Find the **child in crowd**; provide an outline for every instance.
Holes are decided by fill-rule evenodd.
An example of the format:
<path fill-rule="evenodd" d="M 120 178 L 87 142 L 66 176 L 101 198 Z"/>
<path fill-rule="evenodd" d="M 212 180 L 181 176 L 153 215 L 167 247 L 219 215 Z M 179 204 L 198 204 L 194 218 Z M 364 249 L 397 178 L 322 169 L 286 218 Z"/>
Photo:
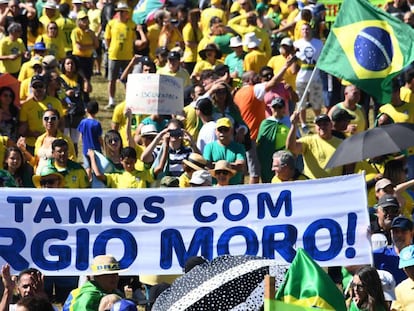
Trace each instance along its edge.
<path fill-rule="evenodd" d="M 98 152 L 102 153 L 101 148 L 103 144 L 102 133 L 102 127 L 100 122 L 96 119 L 96 115 L 99 111 L 99 104 L 95 101 L 91 101 L 86 105 L 87 118 L 83 119 L 80 123 L 77 129 L 80 133 L 82 138 L 82 149 L 84 166 L 90 180 L 92 179 L 92 175 L 90 167 L 90 162 L 87 154 L 89 149 L 98 151 Z"/>

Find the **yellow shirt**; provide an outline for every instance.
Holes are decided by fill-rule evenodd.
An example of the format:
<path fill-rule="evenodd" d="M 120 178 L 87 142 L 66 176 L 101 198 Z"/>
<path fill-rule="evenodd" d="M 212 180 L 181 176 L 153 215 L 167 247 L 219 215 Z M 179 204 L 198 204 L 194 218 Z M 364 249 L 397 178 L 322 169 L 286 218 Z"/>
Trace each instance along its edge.
<path fill-rule="evenodd" d="M 394 122 L 399 123 L 405 122 L 414 123 L 414 105 L 408 103 L 404 103 L 403 105 L 397 107 L 392 105 L 393 104 L 386 104 L 381 106 L 379 110 L 380 112 L 388 114 L 394 121 Z"/>
<path fill-rule="evenodd" d="M 364 132 L 367 126 L 366 122 L 365 115 L 360 105 L 357 105 L 355 110 L 352 110 L 344 107 L 343 103 L 338 103 L 336 106 L 341 109 L 345 110 L 351 115 L 355 117 L 353 120 L 350 120 L 350 124 L 352 124 L 356 125 L 356 133 Z"/>
<path fill-rule="evenodd" d="M 36 42 L 44 42 L 45 45 L 48 51 L 48 55 L 52 55 L 55 56 L 58 61 L 62 60 L 64 59 L 66 55 L 64 47 L 64 41 L 63 41 L 61 36 L 57 36 L 56 38 L 52 38 L 44 34 L 44 35 L 39 36 L 36 40 Z"/>
<path fill-rule="evenodd" d="M 184 173 L 180 175 L 179 180 L 179 187 L 181 188 L 185 188 L 190 187 L 190 179 L 188 175 L 184 171 Z"/>
<path fill-rule="evenodd" d="M 104 36 L 105 40 L 110 40 L 108 55 L 109 59 L 114 60 L 130 60 L 133 56 L 134 49 L 133 48 L 134 42 L 136 38 L 135 31 L 136 24 L 130 20 L 124 23 L 117 19 L 113 19 L 108 22 L 106 27 Z"/>
<path fill-rule="evenodd" d="M 22 81 L 21 80 L 19 95 L 20 93 L 20 100 L 22 100 L 26 99 L 29 95 L 31 90 L 30 89 L 31 77 L 29 77 Z"/>
<path fill-rule="evenodd" d="M 90 24 L 89 26 L 92 31 L 94 31 L 95 35 L 98 35 L 101 27 L 101 10 L 99 9 L 89 9 L 87 13 Z"/>
<path fill-rule="evenodd" d="M 408 278 L 407 279 L 401 282 L 395 289 L 396 300 L 392 302 L 391 309 L 391 310 L 402 311 L 410 311 L 414 310 L 414 282 L 412 279 Z"/>
<path fill-rule="evenodd" d="M 64 43 L 64 48 L 65 52 L 72 51 L 72 45 L 71 34 L 74 29 L 76 26 L 75 22 L 72 19 L 68 18 L 61 17 L 55 21 L 58 27 L 59 31 L 59 35 Z"/>
<path fill-rule="evenodd" d="M 191 85 L 190 76 L 186 70 L 182 68 L 179 68 L 177 72 L 173 72 L 169 69 L 168 64 L 163 67 L 158 69 L 157 72 L 159 74 L 171 76 L 178 78 L 181 78 L 183 82 L 183 86 L 184 88 Z"/>
<path fill-rule="evenodd" d="M 7 142 L 9 138 L 6 136 L 0 136 L 0 169 L 3 169 L 4 167 L 4 160 L 7 147 Z"/>
<path fill-rule="evenodd" d="M 128 188 L 147 188 L 147 183 L 150 183 L 154 181 L 153 171 L 149 169 L 144 169 L 143 171 L 139 171 L 135 170 L 133 172 L 129 172 L 125 171 L 121 174 L 113 173 L 105 174 L 106 178 L 106 185 L 111 188 L 125 189 Z"/>
<path fill-rule="evenodd" d="M 187 130 L 191 135 L 195 141 L 196 141 L 198 137 L 199 131 L 203 125 L 200 119 L 197 115 L 195 108 L 191 105 L 188 105 L 184 107 L 185 120 L 184 124 L 185 130 Z"/>
<path fill-rule="evenodd" d="M 162 47 L 166 47 L 169 50 L 173 49 L 174 47 L 179 46 L 183 43 L 183 39 L 181 34 L 179 30 L 177 28 L 173 27 L 170 31 L 165 31 L 161 30 L 158 41 L 158 46 Z"/>
<path fill-rule="evenodd" d="M 211 7 L 204 9 L 201 13 L 200 24 L 203 35 L 208 35 L 210 32 L 210 20 L 214 17 L 218 17 L 222 20 L 222 24 L 225 25 L 227 24 L 227 17 L 225 11 L 219 8 L 215 8 Z"/>
<path fill-rule="evenodd" d="M 267 58 L 264 52 L 257 50 L 253 50 L 246 54 L 246 55 L 243 62 L 243 69 L 245 72 L 248 71 L 253 71 L 257 73 L 258 74 L 259 73 L 261 68 L 267 65 Z"/>
<path fill-rule="evenodd" d="M 0 42 L 0 56 L 13 55 L 20 55 L 14 60 L 8 60 L 10 59 L 0 61 L 0 73 L 18 73 L 20 69 L 22 60 L 22 56 L 26 50 L 25 46 L 21 38 L 19 38 L 15 41 L 12 41 L 9 36 L 3 38 Z"/>
<path fill-rule="evenodd" d="M 183 35 L 183 39 L 184 43 L 189 42 L 194 43 L 199 43 L 202 37 L 202 33 L 199 28 L 193 29 L 191 23 L 187 23 L 184 27 L 182 31 Z M 183 60 L 185 62 L 196 62 L 197 60 L 198 53 L 197 52 L 197 46 L 191 47 L 185 45 Z"/>
<path fill-rule="evenodd" d="M 412 104 L 414 104 L 414 93 L 408 88 L 404 86 L 403 85 L 400 89 L 400 99 L 405 102 Z"/>
<path fill-rule="evenodd" d="M 333 137 L 329 140 L 322 139 L 316 134 L 301 137 L 298 141 L 302 143 L 302 150 L 304 165 L 304 174 L 312 179 L 328 177 L 334 176 L 338 176 L 342 174 L 342 167 L 338 167 L 330 169 L 325 169 L 326 165 L 338 146 L 342 141 L 340 138 Z"/>
<path fill-rule="evenodd" d="M 268 61 L 267 66 L 271 67 L 273 70 L 274 74 L 275 74 L 279 73 L 282 68 L 286 63 L 286 59 L 285 57 L 281 55 L 276 55 L 278 56 L 274 56 Z M 297 73 L 293 74 L 291 68 L 289 67 L 285 72 L 283 76 L 283 79 L 285 83 L 289 84 L 292 88 L 292 89 L 296 91 L 296 77 Z"/>
<path fill-rule="evenodd" d="M 32 78 L 35 73 L 33 67 L 34 58 L 31 59 L 31 60 L 24 63 L 22 65 L 18 76 L 18 80 L 21 82 L 26 79 L 28 78 Z M 41 61 L 42 57 L 36 56 L 37 61 Z"/>
<path fill-rule="evenodd" d="M 35 101 L 33 98 L 24 104 L 21 108 L 19 118 L 20 122 L 27 122 L 29 130 L 34 131 L 40 132 L 44 132 L 43 122 L 42 120 L 44 112 L 49 108 L 55 108 L 62 117 L 64 114 L 63 108 L 61 102 L 57 99 L 50 96 L 46 96 L 44 100 L 40 101 Z M 26 141 L 27 145 L 31 146 L 35 146 L 36 137 L 26 137 Z"/>
<path fill-rule="evenodd" d="M 214 69 L 218 64 L 222 64 L 222 61 L 218 60 L 217 59 L 214 65 L 213 65 L 209 62 L 205 60 L 202 60 L 197 62 L 193 70 L 193 74 L 199 74 L 204 70 L 210 69 Z"/>
<path fill-rule="evenodd" d="M 367 161 L 361 161 L 357 163 L 356 163 L 355 167 L 354 172 L 359 174 L 363 172 L 364 170 L 365 174 L 365 178 L 366 182 L 373 180 L 377 174 L 383 174 L 384 172 L 384 164 L 372 164 Z M 375 190 L 375 189 L 374 185 L 370 188 L 366 190 L 368 190 L 367 195 L 368 203 L 368 207 L 370 207 L 374 206 L 377 202 Z"/>
<path fill-rule="evenodd" d="M 66 168 L 59 167 L 55 162 L 54 165 L 58 172 L 64 176 L 65 188 L 75 189 L 82 188 L 89 188 L 90 186 L 89 180 L 85 170 L 79 163 L 69 160 Z"/>
<path fill-rule="evenodd" d="M 158 46 L 158 39 L 160 34 L 161 28 L 157 23 L 154 24 L 148 27 L 148 30 L 147 35 L 149 42 L 149 46 L 150 52 L 149 54 L 150 58 L 154 60 L 156 56 L 155 53 L 155 51 Z"/>
<path fill-rule="evenodd" d="M 78 27 L 77 27 L 72 31 L 71 38 L 73 51 L 73 55 L 83 57 L 91 57 L 95 49 L 94 48 L 84 49 L 82 50 L 78 49 L 77 44 L 84 45 L 89 45 L 93 46 L 94 41 L 92 36 L 91 33 L 85 31 Z"/>

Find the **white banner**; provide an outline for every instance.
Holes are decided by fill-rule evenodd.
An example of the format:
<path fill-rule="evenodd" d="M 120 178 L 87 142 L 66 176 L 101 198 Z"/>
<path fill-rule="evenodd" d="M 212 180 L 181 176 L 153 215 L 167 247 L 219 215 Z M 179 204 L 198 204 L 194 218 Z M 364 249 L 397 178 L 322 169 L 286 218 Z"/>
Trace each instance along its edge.
<path fill-rule="evenodd" d="M 198 254 L 210 259 L 223 254 L 245 254 L 263 256 L 285 264 L 293 260 L 296 248 L 303 247 L 321 266 L 368 264 L 372 262 L 368 230 L 369 225 L 364 178 L 361 174 L 290 183 L 201 188 L 173 189 L 169 188 L 121 190 L 107 189 L 72 190 L 48 189 L 2 189 L 0 196 L 0 265 L 8 261 L 15 272 L 30 267 L 37 267 L 48 275 L 64 275 L 87 274 L 93 257 L 105 253 L 113 254 L 120 262 L 122 268 L 129 268 L 128 274 L 180 274 L 187 258 Z"/>
<path fill-rule="evenodd" d="M 182 113 L 184 102 L 183 79 L 166 75 L 152 74 L 129 74 L 128 77 L 126 91 L 126 106 L 131 109 L 133 114 L 177 114 Z"/>

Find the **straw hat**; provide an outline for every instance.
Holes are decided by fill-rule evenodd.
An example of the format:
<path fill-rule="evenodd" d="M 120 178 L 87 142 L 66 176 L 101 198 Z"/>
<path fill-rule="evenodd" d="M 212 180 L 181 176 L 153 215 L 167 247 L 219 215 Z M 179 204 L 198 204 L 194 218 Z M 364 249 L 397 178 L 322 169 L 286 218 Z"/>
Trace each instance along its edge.
<path fill-rule="evenodd" d="M 50 176 L 54 176 L 58 178 L 59 180 L 59 186 L 62 187 L 64 183 L 64 177 L 59 173 L 55 167 L 47 165 L 42 168 L 39 175 L 34 175 L 32 178 L 33 184 L 34 184 L 36 188 L 41 188 L 40 181 L 43 177 Z"/>
<path fill-rule="evenodd" d="M 108 254 L 106 255 L 99 255 L 94 258 L 91 267 L 92 273 L 89 275 L 96 276 L 109 274 L 120 273 L 129 270 L 127 269 L 120 269 L 119 263 L 112 255 Z"/>
<path fill-rule="evenodd" d="M 211 175 L 216 178 L 216 171 L 220 170 L 223 171 L 228 171 L 230 175 L 230 177 L 232 177 L 236 174 L 236 170 L 232 169 L 229 162 L 225 160 L 220 160 L 215 163 L 214 169 L 210 170 Z"/>
<path fill-rule="evenodd" d="M 191 153 L 188 158 L 183 160 L 183 163 L 195 170 L 203 170 L 207 166 L 207 162 L 200 154 L 196 153 Z"/>

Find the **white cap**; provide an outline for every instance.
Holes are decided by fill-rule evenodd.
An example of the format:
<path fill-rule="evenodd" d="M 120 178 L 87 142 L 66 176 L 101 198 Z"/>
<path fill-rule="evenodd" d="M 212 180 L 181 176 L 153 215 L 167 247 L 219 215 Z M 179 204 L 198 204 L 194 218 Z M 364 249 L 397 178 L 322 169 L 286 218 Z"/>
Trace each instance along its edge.
<path fill-rule="evenodd" d="M 204 170 L 198 170 L 194 172 L 193 173 L 190 182 L 190 184 L 198 185 L 211 186 L 212 184 L 212 177 L 210 173 L 208 171 Z"/>
<path fill-rule="evenodd" d="M 284 45 L 292 47 L 293 45 L 293 40 L 287 37 L 286 37 L 282 39 L 280 43 L 281 46 Z"/>
<path fill-rule="evenodd" d="M 386 246 L 387 246 L 388 242 L 386 237 L 384 234 L 380 233 L 375 233 L 371 235 L 371 239 L 372 249 L 375 250 L 380 249 Z"/>

